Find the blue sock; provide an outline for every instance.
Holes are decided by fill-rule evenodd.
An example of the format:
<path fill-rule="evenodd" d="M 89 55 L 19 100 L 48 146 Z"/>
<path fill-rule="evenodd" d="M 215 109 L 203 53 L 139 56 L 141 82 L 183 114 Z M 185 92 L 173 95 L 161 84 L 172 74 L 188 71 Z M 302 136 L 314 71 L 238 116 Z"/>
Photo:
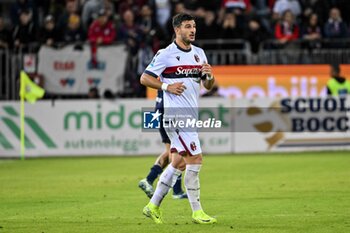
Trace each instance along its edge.
<path fill-rule="evenodd" d="M 182 186 L 182 175 L 178 176 L 177 180 L 173 188 L 173 192 L 174 194 L 178 194 L 183 193 Z"/>
<path fill-rule="evenodd" d="M 154 180 L 158 178 L 157 177 L 163 172 L 163 169 L 158 165 L 154 165 L 151 169 L 147 177 L 147 181 L 151 184 L 153 184 Z"/>

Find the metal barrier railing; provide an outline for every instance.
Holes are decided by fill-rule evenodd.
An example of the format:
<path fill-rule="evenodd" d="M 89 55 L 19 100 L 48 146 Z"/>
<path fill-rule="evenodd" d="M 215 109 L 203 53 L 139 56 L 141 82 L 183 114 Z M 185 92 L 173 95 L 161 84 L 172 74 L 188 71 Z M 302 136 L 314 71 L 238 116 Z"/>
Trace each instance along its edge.
<path fill-rule="evenodd" d="M 194 43 L 204 49 L 210 64 L 215 65 L 240 64 L 249 64 L 251 59 L 251 50 L 250 45 L 247 41 L 240 39 L 217 39 L 213 40 L 199 40 Z"/>
<path fill-rule="evenodd" d="M 10 99 L 13 100 L 18 100 L 19 98 L 19 75 L 21 68 L 22 70 L 23 62 L 23 54 L 19 53 L 15 53 L 11 55 L 10 59 L 10 63 L 11 69 L 10 76 L 8 81 L 9 81 L 11 87 L 10 90 Z"/>
<path fill-rule="evenodd" d="M 276 40 L 268 40 L 261 43 L 260 46 L 259 52 L 257 55 L 257 64 L 319 64 L 342 63 L 350 63 L 350 39 L 322 39 L 313 41 L 302 39 L 293 41 L 283 44 Z"/>
<path fill-rule="evenodd" d="M 350 64 L 350 39 L 341 39 L 336 40 L 324 39 L 312 42 L 305 40 L 298 40 L 282 45 L 276 40 L 268 40 L 261 43 L 258 54 L 251 53 L 251 47 L 248 41 L 237 39 L 216 39 L 214 40 L 197 40 L 196 44 L 205 50 L 210 64 L 215 65 L 246 64 L 329 64 L 333 63 L 346 64 Z M 0 100 L 13 100 L 18 99 L 18 76 L 19 72 L 23 67 L 23 58 L 25 53 L 31 53 L 37 56 L 38 46 L 39 45 L 35 44 L 25 49 L 21 49 L 17 51 L 11 51 L 7 49 L 0 50 L 0 73 L 1 77 L 0 84 Z"/>
<path fill-rule="evenodd" d="M 266 40 L 261 42 L 260 46 L 260 50 L 273 49 L 283 49 L 289 45 L 293 45 L 298 48 L 305 49 L 314 49 L 318 48 L 327 49 L 340 49 L 349 48 L 350 46 L 350 38 L 340 39 L 334 39 L 322 38 L 324 39 L 311 40 L 303 39 L 299 39 L 291 41 L 288 42 L 284 44 L 275 39 Z"/>
<path fill-rule="evenodd" d="M 0 95 L 0 99 L 10 99 L 10 84 L 9 80 L 10 74 L 10 57 L 11 57 L 9 49 L 1 49 L 0 52 Z"/>
<path fill-rule="evenodd" d="M 315 41 L 311 41 L 302 39 L 289 42 L 285 44 L 281 44 L 278 40 L 269 40 L 261 42 L 259 50 L 257 54 L 252 53 L 250 43 L 244 40 L 228 39 L 218 39 L 214 40 L 200 40 L 195 43 L 204 49 L 212 65 L 246 64 L 327 64 L 336 62 L 339 63 L 350 63 L 350 39 L 323 39 Z"/>
<path fill-rule="evenodd" d="M 4 49 L 0 50 L 0 77 L 1 75 L 0 84 L 0 100 L 14 100 L 19 99 L 19 94 L 18 76 L 21 69 L 23 69 L 23 60 L 24 54 L 31 53 L 37 56 L 38 49 L 38 45 L 39 44 L 35 43 L 28 46 L 15 50 Z"/>

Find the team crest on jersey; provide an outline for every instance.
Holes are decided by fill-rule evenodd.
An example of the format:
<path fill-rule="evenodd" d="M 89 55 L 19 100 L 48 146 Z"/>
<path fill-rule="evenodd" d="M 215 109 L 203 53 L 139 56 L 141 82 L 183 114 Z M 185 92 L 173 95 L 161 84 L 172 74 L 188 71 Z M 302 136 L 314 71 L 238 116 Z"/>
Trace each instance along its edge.
<path fill-rule="evenodd" d="M 197 54 L 195 54 L 194 57 L 197 63 L 201 62 L 200 61 L 200 60 Z"/>
<path fill-rule="evenodd" d="M 197 147 L 195 143 L 195 142 L 192 141 L 190 144 L 191 150 L 194 151 L 198 148 Z"/>

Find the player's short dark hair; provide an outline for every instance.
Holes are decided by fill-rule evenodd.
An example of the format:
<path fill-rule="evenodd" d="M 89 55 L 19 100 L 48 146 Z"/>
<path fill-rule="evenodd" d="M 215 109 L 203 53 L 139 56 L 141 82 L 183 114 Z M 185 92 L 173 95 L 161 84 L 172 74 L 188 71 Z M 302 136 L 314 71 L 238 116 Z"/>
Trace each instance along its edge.
<path fill-rule="evenodd" d="M 180 13 L 176 15 L 175 15 L 172 20 L 172 24 L 174 28 L 179 27 L 183 21 L 186 21 L 195 20 L 195 17 L 189 14 L 185 13 Z"/>

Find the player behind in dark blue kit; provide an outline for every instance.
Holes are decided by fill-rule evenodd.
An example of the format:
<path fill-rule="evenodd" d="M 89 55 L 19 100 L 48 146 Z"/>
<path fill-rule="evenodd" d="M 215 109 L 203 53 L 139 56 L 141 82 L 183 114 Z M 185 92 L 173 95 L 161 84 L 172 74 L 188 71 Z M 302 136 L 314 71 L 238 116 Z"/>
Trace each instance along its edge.
<path fill-rule="evenodd" d="M 163 142 L 165 146 L 165 150 L 158 156 L 154 164 L 151 168 L 149 173 L 148 173 L 147 177 L 139 181 L 139 186 L 146 194 L 150 199 L 154 193 L 153 183 L 163 171 L 163 170 L 170 162 L 171 155 L 170 157 L 170 140 L 167 134 L 164 129 L 162 122 L 163 122 L 164 107 L 163 100 L 163 90 L 158 90 L 157 94 L 155 110 L 156 111 L 158 110 L 161 114 L 160 119 L 161 125 L 159 129 L 160 134 Z M 173 188 L 173 193 L 172 197 L 175 199 L 181 199 L 188 198 L 186 193 L 182 189 L 182 174 L 177 179 L 175 184 Z M 186 163 L 183 163 L 184 168 Z"/>

